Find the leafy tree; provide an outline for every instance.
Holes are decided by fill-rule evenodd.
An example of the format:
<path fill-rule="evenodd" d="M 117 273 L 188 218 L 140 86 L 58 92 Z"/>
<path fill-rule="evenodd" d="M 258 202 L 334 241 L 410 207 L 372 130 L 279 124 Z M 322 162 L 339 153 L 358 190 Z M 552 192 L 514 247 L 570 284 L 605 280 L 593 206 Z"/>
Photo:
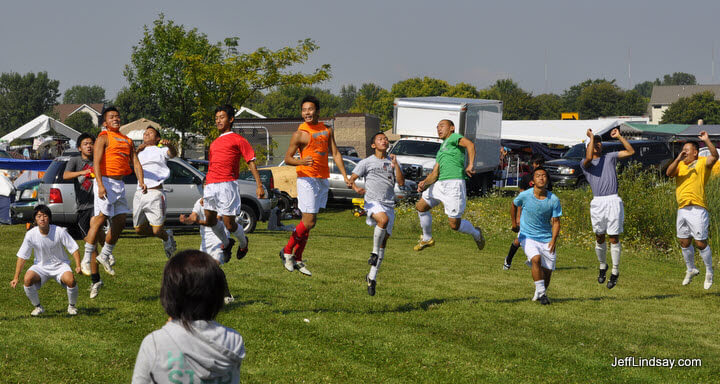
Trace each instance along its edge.
<path fill-rule="evenodd" d="M 511 120 L 537 119 L 539 114 L 539 106 L 536 100 L 532 97 L 531 93 L 526 92 L 510 79 L 500 79 L 493 86 L 480 92 L 481 98 L 499 100 L 503 101 L 503 119 Z"/>
<path fill-rule="evenodd" d="M 606 82 L 593 84 L 583 88 L 576 102 L 576 107 L 581 119 L 596 119 L 603 116 L 610 116 L 617 115 L 619 105 L 622 101 L 624 96 L 621 90 L 615 84 Z"/>
<path fill-rule="evenodd" d="M 156 122 L 160 122 L 160 113 L 158 103 L 148 99 L 146 95 L 143 93 L 133 91 L 131 88 L 123 87 L 116 96 L 115 100 L 111 103 L 120 111 L 122 120 L 126 123 L 134 121 L 141 118 L 146 118 Z"/>
<path fill-rule="evenodd" d="M 320 107 L 319 115 L 322 117 L 332 116 L 340 112 L 341 99 L 329 91 L 315 87 L 290 85 L 276 88 L 277 89 L 263 96 L 262 103 L 253 106 L 252 108 L 267 117 L 276 118 L 300 117 L 300 104 L 303 98 L 309 95 L 315 96 L 320 102 Z"/>
<path fill-rule="evenodd" d="M 623 99 L 618 107 L 617 115 L 639 116 L 647 113 L 647 107 L 649 102 L 649 98 L 643 96 L 638 92 L 634 90 L 624 91 Z"/>
<path fill-rule="evenodd" d="M 450 86 L 448 90 L 443 93 L 442 96 L 461 98 L 480 98 L 480 93 L 475 86 L 467 83 L 460 82 L 454 85 L 455 86 Z"/>
<path fill-rule="evenodd" d="M 562 95 L 564 107 L 564 112 L 579 112 L 579 105 L 577 105 L 577 101 L 580 96 L 581 92 L 586 88 L 592 85 L 608 83 L 606 84 L 615 85 L 615 80 L 610 81 L 605 79 L 589 79 L 587 80 L 575 85 L 564 91 L 563 95 Z"/>
<path fill-rule="evenodd" d="M 359 89 L 353 105 L 350 109 L 350 112 L 357 113 L 362 113 L 374 115 L 380 118 L 381 130 L 387 130 L 392 128 L 393 120 L 393 105 L 394 99 L 390 92 L 375 84 L 371 83 L 365 83 Z"/>
<path fill-rule="evenodd" d="M 679 124 L 696 124 L 699 119 L 703 119 L 706 124 L 720 124 L 720 102 L 716 101 L 714 93 L 710 91 L 695 94 L 690 97 L 681 98 L 671 104 L 665 112 L 661 121 L 662 124 L 672 123 Z"/>
<path fill-rule="evenodd" d="M 436 96 L 440 96 L 446 93 L 450 89 L 450 85 L 446 81 L 427 77 L 421 78 L 412 78 L 398 82 L 392 85 L 391 90 L 391 94 L 395 97 L 413 97 Z"/>
<path fill-rule="evenodd" d="M 563 101 L 560 95 L 553 94 L 542 94 L 534 97 L 535 101 L 538 107 L 538 119 L 543 120 L 559 120 L 563 111 Z"/>
<path fill-rule="evenodd" d="M 636 84 L 633 90 L 637 91 L 641 96 L 648 98 L 652 97 L 651 96 L 654 83 L 650 81 L 644 81 L 644 82 Z"/>
<path fill-rule="evenodd" d="M 676 72 L 671 75 L 669 74 L 664 75 L 662 81 L 658 78 L 655 80 L 654 85 L 697 85 L 696 78 L 694 75 L 682 72 Z"/>
<path fill-rule="evenodd" d="M 100 130 L 93 122 L 91 115 L 85 112 L 76 112 L 65 119 L 64 123 L 70 127 L 80 132 L 84 132 L 96 135 L 98 134 Z"/>
<path fill-rule="evenodd" d="M 43 113 L 50 111 L 57 101 L 60 94 L 58 90 L 59 81 L 50 79 L 47 72 L 31 73 L 23 75 L 16 73 L 0 73 L 0 135 L 3 135 L 23 125 Z"/>
<path fill-rule="evenodd" d="M 357 96 L 357 89 L 354 85 L 350 84 L 351 85 L 343 85 L 340 90 L 340 112 L 348 112 L 353 105 Z"/>
<path fill-rule="evenodd" d="M 101 86 L 95 85 L 91 86 L 79 85 L 75 85 L 67 90 L 63 96 L 63 104 L 82 104 L 105 103 L 105 90 Z"/>

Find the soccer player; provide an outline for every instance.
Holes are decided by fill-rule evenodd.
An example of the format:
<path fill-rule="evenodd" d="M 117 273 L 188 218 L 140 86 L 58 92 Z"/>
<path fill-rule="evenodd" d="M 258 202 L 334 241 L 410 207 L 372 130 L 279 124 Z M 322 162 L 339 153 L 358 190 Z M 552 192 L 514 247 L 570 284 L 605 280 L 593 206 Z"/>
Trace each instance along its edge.
<path fill-rule="evenodd" d="M 309 237 L 309 232 L 316 224 L 316 217 L 320 208 L 325 208 L 327 201 L 329 186 L 328 153 L 332 152 L 333 159 L 345 182 L 350 189 L 351 184 L 346 172 L 341 154 L 337 148 L 333 129 L 318 121 L 320 105 L 318 100 L 312 96 L 306 96 L 301 103 L 301 114 L 304 121 L 292 137 L 284 160 L 287 165 L 296 166 L 297 180 L 298 207 L 302 214 L 302 219 L 295 229 L 286 245 L 280 252 L 281 261 L 287 270 L 291 272 L 297 268 L 303 275 L 312 276 L 302 259 L 303 252 Z M 294 154 L 300 152 L 300 158 L 295 159 Z"/>
<path fill-rule="evenodd" d="M 93 136 L 87 133 L 82 133 L 77 140 L 77 147 L 80 152 L 80 156 L 72 157 L 67 163 L 63 176 L 64 180 L 73 180 L 76 200 L 78 226 L 84 236 L 87 236 L 90 226 L 90 220 L 94 215 L 93 174 L 93 150 L 95 139 Z M 90 293 L 90 298 L 95 298 L 103 284 L 100 278 L 97 261 L 97 251 L 94 249 L 89 257 L 83 259 L 81 263 L 82 274 L 91 276 L 92 283 Z M 99 241 L 96 246 L 100 244 Z"/>
<path fill-rule="evenodd" d="M 522 192 L 533 187 L 532 177 L 532 173 L 536 168 L 541 167 L 544 163 L 544 158 L 541 154 L 536 154 L 531 157 L 530 163 L 531 163 L 532 170 L 522 177 L 518 186 L 519 192 Z M 508 254 L 504 260 L 503 269 L 508 271 L 511 267 L 513 258 L 520 246 L 518 238 L 515 238 L 511 244 Z M 550 180 L 548 180 L 547 190 L 552 191 L 552 185 Z M 517 215 L 521 216 L 521 209 Z"/>
<path fill-rule="evenodd" d="M 693 239 L 706 266 L 706 271 L 704 287 L 706 290 L 711 288 L 713 281 L 712 251 L 708 243 L 709 217 L 705 191 L 705 186 L 710 176 L 712 167 L 718 159 L 718 153 L 716 148 L 710 140 L 706 131 L 702 131 L 698 137 L 707 145 L 710 152 L 710 157 L 698 157 L 699 147 L 696 142 L 685 143 L 682 150 L 666 171 L 667 177 L 676 177 L 676 197 L 678 204 L 676 227 L 677 236 L 687 268 L 686 274 L 682 284 L 687 286 L 699 272 L 695 265 Z"/>
<path fill-rule="evenodd" d="M 14 278 L 10 283 L 10 287 L 15 288 L 24 265 L 34 252 L 35 257 L 33 266 L 28 269 L 24 276 L 24 289 L 27 297 L 34 306 L 31 316 L 38 316 L 43 313 L 44 309 L 40 303 L 38 291 L 50 277 L 55 280 L 62 286 L 66 288 L 69 304 L 67 310 L 68 314 L 77 315 L 76 305 L 78 296 L 78 288 L 70 266 L 70 261 L 62 248 L 64 247 L 73 257 L 76 265 L 75 272 L 81 273 L 81 262 L 77 244 L 68 233 L 65 228 L 50 224 L 52 213 L 46 205 L 39 205 L 34 208 L 33 216 L 37 226 L 26 232 L 23 242 L 17 254 L 17 260 Z"/>
<path fill-rule="evenodd" d="M 237 331 L 217 323 L 215 319 L 223 305 L 222 292 L 227 283 L 223 272 L 208 254 L 195 250 L 185 250 L 172 257 L 165 266 L 160 293 L 161 304 L 170 318 L 161 329 L 152 332 L 144 338 L 138 352 L 132 377 L 132 383 L 221 383 L 236 384 L 240 382 L 240 368 L 245 355 L 244 339 Z"/>
<path fill-rule="evenodd" d="M 100 254 L 96 257 L 98 261 L 111 276 L 115 274 L 113 267 L 115 262 L 112 252 L 125 225 L 126 214 L 130 212 L 127 205 L 123 177 L 133 172 L 130 166 L 131 161 L 138 180 L 138 186 L 141 193 L 146 193 L 143 170 L 131 139 L 119 132 L 120 124 L 120 114 L 115 107 L 111 106 L 104 109 L 101 114 L 102 125 L 106 130 L 99 134 L 94 146 L 93 168 L 96 176 L 94 180 L 94 216 L 90 222 L 90 228 L 85 238 L 85 256 L 89 257 L 95 249 L 101 227 L 109 218 L 110 222 L 110 229 L 105 238 L 105 243 Z"/>
<path fill-rule="evenodd" d="M 400 186 L 404 185 L 404 177 L 401 168 L 394 155 L 388 155 L 389 140 L 383 132 L 378 132 L 371 138 L 371 146 L 376 153 L 359 162 L 353 170 L 350 180 L 355 191 L 364 196 L 364 207 L 367 213 L 366 223 L 370 226 L 375 226 L 373 237 L 373 249 L 368 262 L 371 267 L 366 279 L 369 296 L 374 296 L 376 289 L 376 277 L 381 264 L 384 258 L 387 240 L 391 235 L 395 217 L 394 210 L 395 201 L 394 186 L 396 181 Z M 365 177 L 364 189 L 354 184 L 359 177 Z"/>
<path fill-rule="evenodd" d="M 606 287 L 610 290 L 617 284 L 621 251 L 620 235 L 623 231 L 624 217 L 624 207 L 622 199 L 618 195 L 618 184 L 616 170 L 617 161 L 631 156 L 636 152 L 627 140 L 621 136 L 619 131 L 616 127 L 610 132 L 611 137 L 619 140 L 624 145 L 624 150 L 602 154 L 602 137 L 593 134 L 591 129 L 586 130 L 589 141 L 586 148 L 586 156 L 581 162 L 581 168 L 594 196 L 590 204 L 590 213 L 593 230 L 596 236 L 595 249 L 599 264 L 598 284 L 605 282 L 608 266 L 606 262 L 607 246 L 605 242 L 606 233 L 609 239 L 612 262 L 612 271 Z"/>
<path fill-rule="evenodd" d="M 222 221 L 226 229 L 238 239 L 237 259 L 241 259 L 248 253 L 248 240 L 241 225 L 238 225 L 235 219 L 240 210 L 241 202 L 238 185 L 240 159 L 244 159 L 257 183 L 256 193 L 258 198 L 262 198 L 265 192 L 256 166 L 254 150 L 247 140 L 240 135 L 231 131 L 235 110 L 231 105 L 224 105 L 216 108 L 215 113 L 215 122 L 219 135 L 210 145 L 208 158 L 209 162 L 203 197 L 205 220 L 200 220 L 199 224 L 212 228 L 213 232 L 221 241 L 226 260 L 230 260 L 232 248 L 235 241 L 227 236 L 225 230 L 215 225 L 218 220 L 218 216 L 222 216 Z"/>
<path fill-rule="evenodd" d="M 552 273 L 555 269 L 557 240 L 560 230 L 560 219 L 562 212 L 560 201 L 556 195 L 546 189 L 549 176 L 545 169 L 538 167 L 532 173 L 534 186 L 518 195 L 514 200 L 511 209 L 511 215 L 513 231 L 519 231 L 520 243 L 531 265 L 531 273 L 536 288 L 532 301 L 539 300 L 542 305 L 551 304 L 545 292 L 549 286 Z M 522 208 L 522 215 L 518 218 L 518 208 Z"/>
<path fill-rule="evenodd" d="M 466 194 L 465 177 L 471 177 L 474 173 L 475 148 L 472 141 L 454 132 L 454 123 L 449 120 L 441 120 L 437 126 L 438 137 L 444 141 L 437 153 L 435 166 L 430 174 L 418 184 L 418 192 L 422 193 L 422 197 L 416 204 L 422 230 L 422 236 L 414 250 L 419 251 L 435 245 L 435 241 L 432 237 L 432 218 L 431 209 L 441 203 L 443 204 L 445 213 L 448 217 L 450 228 L 472 236 L 479 250 L 484 248 L 485 240 L 481 229 L 472 225 L 469 221 L 461 219 L 466 203 Z M 469 164 L 465 167 L 466 153 Z"/>
<path fill-rule="evenodd" d="M 148 126 L 143 135 L 143 143 L 137 147 L 137 155 L 143 169 L 144 181 L 147 188 L 147 193 L 135 193 L 133 201 L 133 224 L 137 234 L 147 236 L 151 235 L 160 238 L 163 242 L 164 250 L 167 258 L 172 257 L 177 247 L 171 230 L 165 230 L 164 225 L 166 210 L 166 200 L 163 188 L 163 183 L 170 175 L 170 170 L 167 164 L 167 159 L 177 156 L 177 149 L 167 140 L 162 140 L 159 131 L 152 126 Z"/>

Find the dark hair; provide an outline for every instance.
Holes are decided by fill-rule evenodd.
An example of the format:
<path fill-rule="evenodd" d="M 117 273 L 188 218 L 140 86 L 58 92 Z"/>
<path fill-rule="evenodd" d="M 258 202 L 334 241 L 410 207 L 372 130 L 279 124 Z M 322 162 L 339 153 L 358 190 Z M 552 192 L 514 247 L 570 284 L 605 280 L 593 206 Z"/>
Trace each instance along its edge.
<path fill-rule="evenodd" d="M 36 206 L 33 210 L 33 221 L 38 213 L 42 213 L 48 216 L 49 220 L 52 221 L 52 213 L 50 209 L 47 205 L 41 204 Z"/>
<path fill-rule="evenodd" d="M 438 124 L 444 121 L 449 123 L 448 124 L 452 127 L 454 127 L 454 122 L 452 120 L 446 119 L 442 119 L 444 120 L 440 120 L 440 122 Z"/>
<path fill-rule="evenodd" d="M 160 294 L 161 303 L 167 314 L 175 320 L 181 320 L 184 327 L 190 331 L 190 321 L 203 320 L 209 321 L 214 319 L 224 304 L 224 295 L 227 284 L 225 275 L 214 259 L 204 252 L 197 250 L 185 250 L 178 253 L 168 261 L 164 269 Z"/>
<path fill-rule="evenodd" d="M 119 114 L 119 112 L 115 106 L 107 106 L 109 107 L 104 107 L 101 113 L 101 116 L 98 123 L 100 127 L 105 121 L 106 113 L 113 111 L 118 112 Z"/>
<path fill-rule="evenodd" d="M 315 97 L 311 95 L 307 95 L 309 96 L 304 97 L 301 102 L 301 106 L 307 102 L 310 102 L 314 104 L 315 106 L 316 111 L 318 111 L 319 113 L 320 108 L 320 104 L 319 100 Z"/>
<path fill-rule="evenodd" d="M 533 154 L 530 160 L 530 164 L 534 164 L 536 163 L 540 165 L 541 166 L 544 164 L 545 160 L 544 156 L 540 154 Z"/>
<path fill-rule="evenodd" d="M 684 146 L 686 144 L 690 144 L 694 147 L 696 151 L 699 151 L 699 147 L 700 148 L 698 143 L 694 141 L 689 141 L 682 145 Z"/>
<path fill-rule="evenodd" d="M 95 141 L 95 137 L 92 135 L 88 133 L 82 133 L 77 139 L 76 143 L 76 147 L 79 148 L 83 140 L 90 138 L 93 142 Z"/>
<path fill-rule="evenodd" d="M 374 144 L 374 142 L 377 136 L 382 135 L 386 135 L 385 132 L 381 131 L 380 131 L 376 133 L 372 136 L 371 140 L 371 144 Z"/>
<path fill-rule="evenodd" d="M 544 171 L 549 178 L 549 174 L 547 170 L 541 166 L 540 166 L 536 168 L 532 171 L 532 173 L 531 178 L 534 179 L 534 177 L 538 170 L 539 171 Z"/>
<path fill-rule="evenodd" d="M 598 135 L 594 135 L 593 138 L 595 144 L 600 143 L 602 143 L 602 139 L 601 136 Z"/>
<path fill-rule="evenodd" d="M 156 128 L 150 125 L 149 124 L 146 128 L 146 130 L 149 129 L 153 129 L 156 133 L 157 138 L 162 139 L 160 131 Z"/>
<path fill-rule="evenodd" d="M 234 119 L 235 115 L 235 109 L 231 105 L 228 104 L 217 106 L 214 113 L 216 114 L 219 112 L 224 111 L 227 115 L 229 119 Z"/>

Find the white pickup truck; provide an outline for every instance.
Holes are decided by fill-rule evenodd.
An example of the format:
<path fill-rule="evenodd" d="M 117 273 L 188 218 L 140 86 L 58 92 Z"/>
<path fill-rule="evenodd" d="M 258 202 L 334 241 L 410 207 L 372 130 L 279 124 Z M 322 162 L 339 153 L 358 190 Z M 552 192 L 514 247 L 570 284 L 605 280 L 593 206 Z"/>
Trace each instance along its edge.
<path fill-rule="evenodd" d="M 401 164 L 415 164 L 419 167 L 416 182 L 428 175 L 434 167 L 436 154 L 442 142 L 438 137 L 436 128 L 439 121 L 445 119 L 453 121 L 456 131 L 475 143 L 476 154 L 474 159 L 465 160 L 474 162 L 475 176 L 467 182 L 468 194 L 481 194 L 487 192 L 493 184 L 494 172 L 499 164 L 502 116 L 502 101 L 441 97 L 419 97 L 417 98 L 396 98 L 394 105 L 394 117 L 393 132 L 402 138 L 395 142 L 390 152 L 396 155 Z"/>

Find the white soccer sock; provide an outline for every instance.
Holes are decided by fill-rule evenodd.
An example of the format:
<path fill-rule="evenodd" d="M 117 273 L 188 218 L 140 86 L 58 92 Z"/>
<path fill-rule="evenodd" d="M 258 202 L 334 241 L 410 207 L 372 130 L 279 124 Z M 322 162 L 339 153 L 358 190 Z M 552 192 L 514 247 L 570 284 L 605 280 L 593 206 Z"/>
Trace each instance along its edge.
<path fill-rule="evenodd" d="M 373 251 L 372 253 L 378 254 L 380 248 L 382 244 L 387 232 L 386 229 L 381 228 L 377 226 L 375 226 L 373 237 Z"/>
<path fill-rule="evenodd" d="M 375 266 L 371 266 L 370 272 L 367 277 L 371 280 L 376 280 L 376 277 L 380 266 L 383 260 L 385 252 L 385 248 L 380 248 L 377 253 L 378 257 L 378 259 Z"/>
<path fill-rule="evenodd" d="M 223 247 L 225 247 L 229 244 L 229 240 L 225 231 L 225 228 L 223 223 L 219 220 L 218 220 L 216 224 L 213 226 L 211 228 L 216 237 L 221 240 Z"/>
<path fill-rule="evenodd" d="M 40 303 L 38 291 L 34 283 L 33 285 L 29 286 L 30 287 L 24 286 L 24 290 L 26 295 L 34 307 L 40 305 Z"/>
<path fill-rule="evenodd" d="M 432 215 L 430 211 L 424 212 L 418 212 L 419 219 L 420 221 L 420 225 L 422 229 L 422 241 L 429 241 L 432 237 Z"/>
<path fill-rule="evenodd" d="M 79 292 L 78 286 L 76 283 L 75 287 L 70 288 L 70 287 L 65 288 L 67 291 L 68 301 L 70 305 L 76 305 Z"/>
<path fill-rule="evenodd" d="M 544 280 L 534 281 L 535 287 L 535 291 L 536 293 L 538 298 L 545 294 L 545 289 Z"/>
<path fill-rule="evenodd" d="M 84 247 L 84 251 L 83 262 L 87 261 L 88 263 L 91 259 L 91 256 L 93 251 L 95 251 L 95 245 L 86 242 Z"/>
<path fill-rule="evenodd" d="M 681 247 L 682 254 L 686 264 L 687 268 L 688 271 L 694 269 L 696 269 L 694 259 L 694 255 L 695 251 L 693 246 L 691 244 L 689 247 L 685 248 Z"/>
<path fill-rule="evenodd" d="M 237 238 L 239 242 L 238 247 L 241 249 L 246 247 L 247 245 L 247 239 L 245 235 L 243 227 L 239 224 L 238 223 L 236 231 L 234 233 L 235 237 Z"/>
<path fill-rule="evenodd" d="M 711 250 L 710 245 L 708 244 L 705 249 L 703 249 L 699 251 L 700 255 L 701 256 L 706 267 L 707 274 L 708 273 L 713 273 L 712 251 Z"/>
<path fill-rule="evenodd" d="M 613 265 L 612 268 L 612 274 L 616 276 L 619 272 L 619 267 L 621 251 L 622 247 L 620 243 L 615 244 L 611 244 L 610 247 L 610 251 Z"/>
<path fill-rule="evenodd" d="M 475 239 L 479 236 L 480 232 L 467 220 L 461 220 L 461 222 L 460 226 L 458 230 L 462 233 L 469 234 Z"/>
<path fill-rule="evenodd" d="M 607 244 L 608 243 L 604 242 L 601 244 L 596 241 L 595 245 L 595 249 L 598 260 L 600 264 L 600 269 L 607 269 L 606 258 L 607 248 Z"/>
<path fill-rule="evenodd" d="M 105 243 L 102 249 L 101 254 L 102 255 L 104 255 L 104 257 L 109 257 L 112 253 L 113 250 L 115 246 L 115 244 L 113 244 Z"/>

